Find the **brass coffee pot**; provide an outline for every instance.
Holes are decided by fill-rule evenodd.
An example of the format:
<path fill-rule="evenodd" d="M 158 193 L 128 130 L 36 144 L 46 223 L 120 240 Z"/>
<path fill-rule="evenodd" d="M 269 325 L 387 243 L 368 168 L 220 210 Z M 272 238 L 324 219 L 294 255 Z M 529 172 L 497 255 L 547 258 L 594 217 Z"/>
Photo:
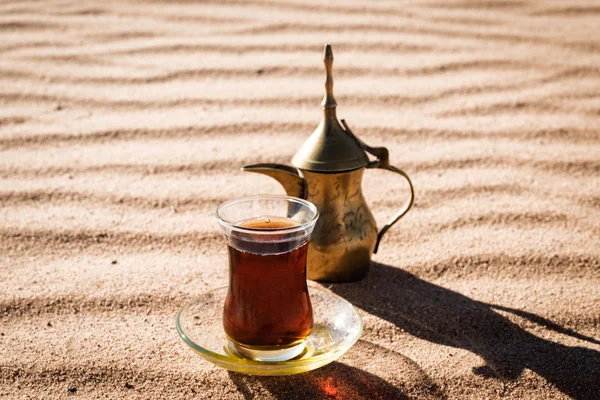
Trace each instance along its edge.
<path fill-rule="evenodd" d="M 307 277 L 312 280 L 330 282 L 347 282 L 362 279 L 368 271 L 372 254 L 376 253 L 383 235 L 411 208 L 414 198 L 412 182 L 406 173 L 389 164 L 389 151 L 383 147 L 370 147 L 354 135 L 344 120 L 339 123 L 336 114 L 337 103 L 334 98 L 332 73 L 333 55 L 331 46 L 326 44 L 324 54 L 324 61 L 326 72 L 326 93 L 322 103 L 324 113 L 320 124 L 292 158 L 293 167 L 269 163 L 243 166 L 241 170 L 265 174 L 277 180 L 284 188 L 288 195 L 306 199 L 315 204 L 320 213 L 309 247 L 307 266 Z M 395 172 L 406 178 L 410 188 L 410 198 L 384 227 L 378 233 L 375 220 L 363 197 L 361 182 L 365 169 L 379 168 Z M 375 157 L 375 161 L 370 161 L 366 153 Z"/>

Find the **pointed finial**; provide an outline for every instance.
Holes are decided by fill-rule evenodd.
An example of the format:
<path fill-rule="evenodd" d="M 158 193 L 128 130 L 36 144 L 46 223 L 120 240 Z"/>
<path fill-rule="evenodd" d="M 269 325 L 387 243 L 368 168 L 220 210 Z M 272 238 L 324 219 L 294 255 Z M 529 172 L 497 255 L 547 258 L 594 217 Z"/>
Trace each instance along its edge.
<path fill-rule="evenodd" d="M 328 108 L 336 108 L 337 104 L 333 95 L 333 82 L 332 73 L 333 55 L 332 48 L 330 44 L 326 44 L 324 51 L 324 61 L 326 72 L 326 83 L 325 81 L 326 94 L 322 102 L 322 106 L 327 109 Z"/>

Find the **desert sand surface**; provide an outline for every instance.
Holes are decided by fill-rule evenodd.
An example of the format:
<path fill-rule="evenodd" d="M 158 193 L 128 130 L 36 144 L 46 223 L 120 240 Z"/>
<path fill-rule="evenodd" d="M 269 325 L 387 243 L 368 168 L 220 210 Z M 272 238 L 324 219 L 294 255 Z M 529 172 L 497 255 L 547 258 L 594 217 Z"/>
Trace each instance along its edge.
<path fill-rule="evenodd" d="M 105 1 L 0 1 L 0 397 L 8 399 L 195 399 L 600 399 L 600 3 L 593 1 L 351 1 L 282 0 L 153 2 Z M 174 319 L 181 306 L 202 292 L 227 285 L 227 251 L 214 217 L 215 206 L 228 198 L 261 193 L 283 193 L 283 188 L 265 176 L 238 171 L 246 163 L 288 161 L 320 121 L 324 76 L 322 53 L 324 42 L 333 45 L 335 90 L 339 114 L 367 144 L 388 146 L 392 163 L 413 177 L 416 205 L 384 238 L 367 277 L 358 283 L 323 286 L 356 304 L 364 320 L 365 330 L 358 343 L 336 362 L 316 371 L 290 377 L 256 377 L 227 372 L 197 357 L 178 337 Z M 386 171 L 366 171 L 363 187 L 380 227 L 407 198 L 407 185 Z"/>

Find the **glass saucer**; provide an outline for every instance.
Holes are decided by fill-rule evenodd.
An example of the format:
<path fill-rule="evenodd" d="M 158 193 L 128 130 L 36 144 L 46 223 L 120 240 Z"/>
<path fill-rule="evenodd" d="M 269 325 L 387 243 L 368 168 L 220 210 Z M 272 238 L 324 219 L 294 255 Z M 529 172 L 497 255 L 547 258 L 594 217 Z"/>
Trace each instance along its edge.
<path fill-rule="evenodd" d="M 309 289 L 314 317 L 313 331 L 307 340 L 305 350 L 295 358 L 287 361 L 265 362 L 250 360 L 239 355 L 228 342 L 222 326 L 222 311 L 228 287 L 219 288 L 205 293 L 184 306 L 179 313 L 176 320 L 177 331 L 186 344 L 202 357 L 213 363 L 229 370 L 252 375 L 288 375 L 301 373 L 321 367 L 335 360 L 345 353 L 360 337 L 363 327 L 360 315 L 350 303 L 341 297 L 315 284 L 309 284 Z"/>

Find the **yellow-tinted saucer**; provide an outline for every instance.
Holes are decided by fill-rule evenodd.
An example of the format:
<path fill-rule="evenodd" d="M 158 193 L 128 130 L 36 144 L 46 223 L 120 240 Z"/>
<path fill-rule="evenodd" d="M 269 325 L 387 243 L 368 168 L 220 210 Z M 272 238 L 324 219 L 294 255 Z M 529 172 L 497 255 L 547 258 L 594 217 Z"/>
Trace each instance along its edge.
<path fill-rule="evenodd" d="M 176 319 L 177 330 L 183 341 L 202 357 L 215 364 L 232 371 L 255 375 L 289 375 L 309 371 L 325 365 L 335 360 L 345 353 L 360 337 L 363 327 L 361 317 L 355 308 L 349 302 L 337 295 L 315 284 L 309 284 L 309 291 L 313 308 L 314 322 L 313 330 L 307 341 L 305 350 L 296 358 L 286 361 L 268 362 L 254 361 L 241 357 L 231 346 L 223 330 L 222 319 L 223 307 L 228 287 L 219 288 L 205 293 L 182 308 Z"/>

